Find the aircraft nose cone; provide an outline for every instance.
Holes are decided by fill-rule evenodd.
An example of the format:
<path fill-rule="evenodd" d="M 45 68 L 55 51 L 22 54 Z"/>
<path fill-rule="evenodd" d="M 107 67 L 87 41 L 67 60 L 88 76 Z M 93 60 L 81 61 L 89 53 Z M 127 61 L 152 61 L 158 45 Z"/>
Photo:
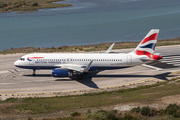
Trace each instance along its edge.
<path fill-rule="evenodd" d="M 18 61 L 15 61 L 14 64 L 16 67 L 18 65 Z"/>

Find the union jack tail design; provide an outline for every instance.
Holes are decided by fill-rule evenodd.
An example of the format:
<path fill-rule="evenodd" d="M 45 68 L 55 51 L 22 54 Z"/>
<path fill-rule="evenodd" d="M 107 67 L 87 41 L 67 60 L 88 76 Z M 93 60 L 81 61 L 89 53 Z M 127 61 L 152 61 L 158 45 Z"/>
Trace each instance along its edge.
<path fill-rule="evenodd" d="M 138 55 L 145 55 L 149 57 L 151 59 L 153 59 L 158 60 L 163 58 L 160 56 L 154 55 L 155 48 L 159 32 L 159 29 L 152 29 L 145 37 L 140 43 L 134 50 L 133 52 Z"/>

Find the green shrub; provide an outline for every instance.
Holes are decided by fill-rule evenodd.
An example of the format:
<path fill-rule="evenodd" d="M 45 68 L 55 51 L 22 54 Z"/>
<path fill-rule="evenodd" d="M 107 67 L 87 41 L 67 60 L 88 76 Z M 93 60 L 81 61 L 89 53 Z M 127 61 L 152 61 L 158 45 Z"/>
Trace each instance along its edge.
<path fill-rule="evenodd" d="M 130 115 L 128 114 L 124 116 L 123 119 L 124 120 L 132 120 L 134 118 Z"/>
<path fill-rule="evenodd" d="M 32 4 L 31 0 L 30 2 L 26 2 L 26 6 L 31 6 Z"/>
<path fill-rule="evenodd" d="M 12 2 L 8 2 L 7 4 L 8 6 L 12 6 Z"/>
<path fill-rule="evenodd" d="M 78 112 L 73 112 L 71 115 L 73 117 L 82 115 Z"/>
<path fill-rule="evenodd" d="M 36 2 L 32 2 L 31 6 L 38 6 L 38 3 Z"/>
<path fill-rule="evenodd" d="M 69 117 L 65 118 L 67 117 L 62 117 L 64 118 L 60 118 L 57 120 L 77 120 L 75 118 Z M 43 120 L 44 120 L 44 119 L 43 118 Z"/>
<path fill-rule="evenodd" d="M 166 113 L 168 114 L 173 115 L 179 110 L 180 110 L 180 106 L 175 104 L 168 104 L 170 105 L 166 107 L 165 112 Z"/>
<path fill-rule="evenodd" d="M 157 110 L 154 108 L 152 108 L 151 111 L 151 115 L 153 116 L 157 114 Z"/>
<path fill-rule="evenodd" d="M 19 100 L 19 98 L 8 98 L 4 101 L 7 102 L 15 102 Z M 7 95 L 6 94 L 6 96 L 7 96 Z"/>
<path fill-rule="evenodd" d="M 91 111 L 92 110 L 88 109 L 87 113 L 91 113 Z"/>
<path fill-rule="evenodd" d="M 150 110 L 149 106 L 144 106 L 146 107 L 142 107 L 141 111 L 141 115 L 148 116 L 150 114 Z"/>
<path fill-rule="evenodd" d="M 21 7 L 24 6 L 24 7 L 31 6 L 38 6 L 38 2 L 35 2 L 31 1 L 27 2 L 24 0 L 20 0 L 18 1 L 13 3 L 13 6 L 15 8 Z M 12 3 L 8 2 L 10 3 L 8 3 L 11 7 Z"/>
<path fill-rule="evenodd" d="M 124 120 L 139 120 L 137 118 L 132 116 L 128 114 L 127 114 L 121 119 Z"/>
<path fill-rule="evenodd" d="M 10 8 L 5 8 L 5 11 L 8 11 L 9 9 Z"/>
<path fill-rule="evenodd" d="M 26 2 L 23 0 L 22 1 L 18 1 L 18 5 L 21 6 L 26 5 Z"/>
<path fill-rule="evenodd" d="M 141 109 L 139 106 L 134 108 L 130 111 L 133 112 L 139 113 L 141 110 Z"/>
<path fill-rule="evenodd" d="M 17 5 L 18 3 L 19 2 L 14 2 L 13 5 Z"/>
<path fill-rule="evenodd" d="M 28 117 L 28 120 L 33 120 L 33 118 L 32 117 Z"/>
<path fill-rule="evenodd" d="M 107 119 L 110 120 L 116 120 L 117 119 L 115 113 L 115 111 L 111 111 L 107 112 Z"/>
<path fill-rule="evenodd" d="M 159 112 L 160 116 L 161 115 L 165 114 L 165 110 L 164 109 L 160 109 Z"/>
<path fill-rule="evenodd" d="M 180 118 L 180 106 L 175 104 L 168 104 L 170 105 L 166 107 L 165 112 L 166 113 L 170 115 L 171 115 L 176 118 Z"/>
<path fill-rule="evenodd" d="M 102 110 L 97 112 L 87 114 L 86 119 L 99 120 L 107 120 L 107 115 L 106 117 L 107 112 Z"/>
<path fill-rule="evenodd" d="M 19 4 L 17 4 L 12 6 L 15 8 L 21 7 L 19 5 Z"/>
<path fill-rule="evenodd" d="M 173 116 L 173 117 L 178 118 L 180 118 L 180 111 L 177 111 Z"/>
<path fill-rule="evenodd" d="M 3 2 L 0 2 L 0 8 L 8 7 L 7 6 L 7 4 Z"/>
<path fill-rule="evenodd" d="M 81 47 L 77 49 L 81 50 L 79 51 L 82 51 L 84 49 Z"/>

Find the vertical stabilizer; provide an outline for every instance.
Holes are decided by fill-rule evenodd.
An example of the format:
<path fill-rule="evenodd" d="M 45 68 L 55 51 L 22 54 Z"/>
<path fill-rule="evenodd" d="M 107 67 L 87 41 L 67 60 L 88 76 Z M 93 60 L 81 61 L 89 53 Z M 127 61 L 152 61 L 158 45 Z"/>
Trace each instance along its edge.
<path fill-rule="evenodd" d="M 159 33 L 159 29 L 152 29 L 145 37 L 140 43 L 134 50 L 135 54 L 140 55 L 147 55 L 154 54 L 156 44 L 158 35 Z"/>
<path fill-rule="evenodd" d="M 156 45 L 157 39 L 159 33 L 159 29 L 152 29 L 145 37 L 140 43 L 134 50 L 133 52 L 137 55 L 145 55 L 151 60 L 157 60 L 162 59 L 162 56 L 154 54 Z"/>

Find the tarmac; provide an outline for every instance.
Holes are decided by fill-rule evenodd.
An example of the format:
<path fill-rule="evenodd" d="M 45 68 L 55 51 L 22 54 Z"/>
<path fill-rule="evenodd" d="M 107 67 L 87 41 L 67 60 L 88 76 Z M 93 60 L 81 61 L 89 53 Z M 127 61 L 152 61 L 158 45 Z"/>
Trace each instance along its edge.
<path fill-rule="evenodd" d="M 57 92 L 61 95 L 68 93 L 77 93 L 81 92 L 97 90 L 103 90 L 111 88 L 116 88 L 124 86 L 137 84 L 142 83 L 153 80 L 160 81 L 164 81 L 168 80 L 168 75 L 180 71 L 180 45 L 175 45 L 171 46 L 164 46 L 156 47 L 156 53 L 161 53 L 161 56 L 163 56 L 163 59 L 157 62 L 147 63 L 149 64 L 164 70 L 156 70 L 145 67 L 140 65 L 132 67 L 113 70 L 98 71 L 90 72 L 87 76 L 86 74 L 82 80 L 72 79 L 67 77 L 63 78 L 53 78 L 51 75 L 51 70 L 36 70 L 36 76 L 32 76 L 32 70 L 22 69 L 14 67 L 14 62 L 22 56 L 26 54 L 23 53 L 3 55 L 0 55 L 0 99 L 4 100 L 10 97 L 29 97 L 40 95 L 40 97 L 55 96 Z M 118 52 L 127 53 L 132 51 L 134 49 L 121 49 L 119 50 L 113 50 L 113 52 Z"/>

